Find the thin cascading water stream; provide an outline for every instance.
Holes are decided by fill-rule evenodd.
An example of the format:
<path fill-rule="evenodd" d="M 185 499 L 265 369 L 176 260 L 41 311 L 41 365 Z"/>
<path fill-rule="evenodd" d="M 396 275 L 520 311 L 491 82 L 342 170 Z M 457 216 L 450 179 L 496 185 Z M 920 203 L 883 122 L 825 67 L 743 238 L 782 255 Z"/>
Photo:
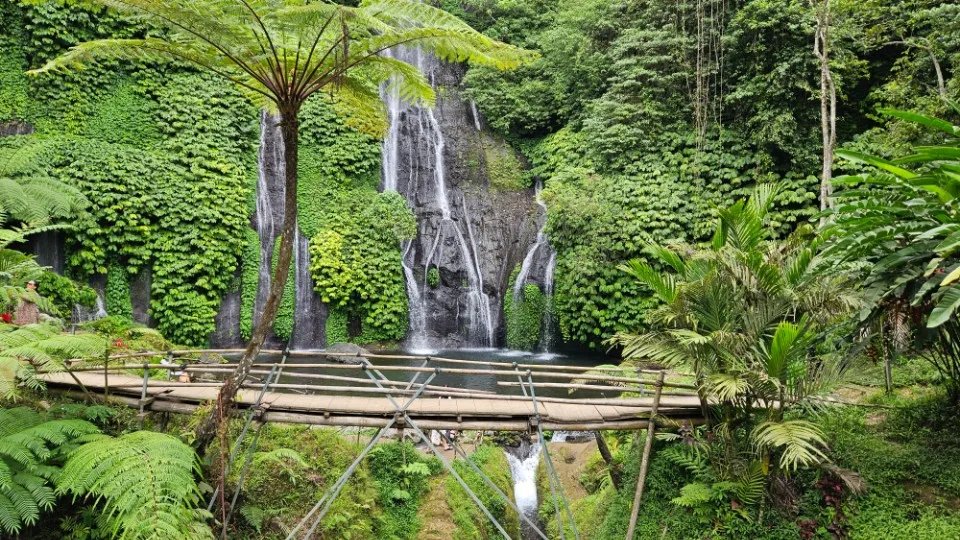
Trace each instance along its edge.
<path fill-rule="evenodd" d="M 96 321 L 108 316 L 102 296 L 98 292 L 95 305 L 92 309 L 76 304 L 73 306 L 71 323 L 75 325 Z"/>
<path fill-rule="evenodd" d="M 403 102 L 397 88 L 387 85 L 383 92 L 390 125 L 382 148 L 383 190 L 401 191 L 411 205 L 416 205 L 421 197 L 415 184 L 418 179 L 415 168 L 410 166 L 410 175 L 405 186 L 400 186 L 400 172 L 406 157 L 408 166 L 415 160 L 430 176 L 430 182 L 424 188 L 432 192 L 432 202 L 439 214 L 439 221 L 432 227 L 435 237 L 424 244 L 432 246 L 425 255 L 417 252 L 418 240 L 401 246 L 403 251 L 402 264 L 407 284 L 408 301 L 410 306 L 408 345 L 420 349 L 428 348 L 430 344 L 428 314 L 434 311 L 429 303 L 435 301 L 437 295 L 428 294 L 429 270 L 433 267 L 439 270 L 443 249 L 438 250 L 447 238 L 452 238 L 464 272 L 466 309 L 458 312 L 458 323 L 462 314 L 468 343 L 491 347 L 495 342 L 494 323 L 489 297 L 484 291 L 482 272 L 476 241 L 465 199 L 463 203 L 462 218 L 454 215 L 452 200 L 447 183 L 444 159 L 445 138 L 435 112 L 431 109 Z M 398 47 L 383 54 L 411 64 L 429 76 L 439 67 L 439 60 L 417 48 Z M 418 284 L 413 270 L 415 265 L 423 268 L 423 280 Z M 401 146 L 409 149 L 409 155 L 401 155 Z M 413 141 L 405 141 L 403 137 L 414 137 Z"/>
<path fill-rule="evenodd" d="M 482 131 L 482 126 L 479 114 L 476 105 L 475 101 L 471 100 L 470 103 L 471 111 L 474 123 L 474 127 L 478 132 Z"/>
<path fill-rule="evenodd" d="M 258 174 L 256 198 L 256 225 L 260 246 L 260 257 L 258 283 L 253 316 L 253 327 L 257 325 L 266 304 L 270 289 L 273 252 L 280 224 L 275 222 L 278 216 L 282 216 L 283 212 L 282 208 L 276 208 L 274 203 L 279 202 L 282 206 L 285 174 L 285 166 L 282 136 L 277 117 L 262 110 L 260 143 L 258 155 Z M 279 190 L 280 194 L 275 202 L 270 190 Z"/>
<path fill-rule="evenodd" d="M 298 226 L 295 233 L 294 260 L 295 270 L 294 274 L 295 300 L 294 324 L 290 341 L 290 347 L 295 350 L 304 350 L 316 348 L 322 343 L 321 322 L 316 316 L 318 310 L 315 304 L 318 300 L 314 292 L 313 280 L 310 273 L 309 258 L 309 239 L 301 234 Z"/>
<path fill-rule="evenodd" d="M 268 297 L 271 283 L 274 254 L 282 227 L 286 174 L 282 132 L 279 125 L 279 117 L 263 111 L 261 115 L 261 131 L 258 158 L 258 170 L 255 223 L 260 245 L 260 258 L 257 293 L 254 306 L 253 325 L 258 324 Z M 323 345 L 322 310 L 319 299 L 315 296 L 309 266 L 309 238 L 302 235 L 298 224 L 295 229 L 293 259 L 293 284 L 295 296 L 294 325 L 289 342 L 291 348 L 300 350 L 317 348 Z"/>
<path fill-rule="evenodd" d="M 519 446 L 504 448 L 510 468 L 513 481 L 515 501 L 519 510 L 533 522 L 537 522 L 538 499 L 536 481 L 536 471 L 541 457 L 540 442 L 532 443 L 522 440 Z M 525 521 L 521 520 L 521 538 L 538 538 Z"/>
<path fill-rule="evenodd" d="M 545 233 L 546 221 L 544 216 L 543 222 L 538 231 L 535 243 L 531 246 L 526 254 L 514 283 L 513 298 L 515 302 L 520 300 L 525 285 L 537 259 L 536 257 L 541 248 L 546 247 L 549 249 L 549 244 Z M 542 201 L 540 197 L 540 193 L 542 189 L 542 182 L 537 180 L 535 186 L 535 199 L 537 204 L 546 216 L 546 205 Z"/>
<path fill-rule="evenodd" d="M 551 254 L 546 266 L 544 280 L 544 284 L 545 306 L 543 312 L 541 337 L 539 345 L 541 352 L 548 353 L 552 350 L 555 339 L 555 321 L 553 305 L 554 287 L 554 277 L 556 266 L 556 259 L 557 255 L 556 251 L 551 250 Z"/>

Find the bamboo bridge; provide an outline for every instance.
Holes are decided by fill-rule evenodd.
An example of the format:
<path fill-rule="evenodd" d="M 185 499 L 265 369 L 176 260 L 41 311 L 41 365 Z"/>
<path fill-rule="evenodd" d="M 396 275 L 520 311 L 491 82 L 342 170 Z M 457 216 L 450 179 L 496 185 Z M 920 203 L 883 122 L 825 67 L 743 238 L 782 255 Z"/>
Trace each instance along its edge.
<path fill-rule="evenodd" d="M 659 418 L 663 421 L 691 421 L 700 415 L 700 403 L 692 385 L 658 379 L 660 371 L 635 368 L 636 377 L 622 377 L 623 370 L 575 366 L 487 362 L 424 356 L 366 354 L 367 362 L 354 364 L 329 361 L 318 363 L 256 363 L 238 396 L 238 408 L 254 411 L 257 421 L 334 426 L 385 427 L 397 412 L 395 399 L 417 397 L 404 410 L 423 429 L 535 431 L 538 425 L 547 430 L 643 429 L 647 426 L 655 400 L 659 397 Z M 148 411 L 190 413 L 203 403 L 216 400 L 221 384 L 218 380 L 235 369 L 236 363 L 202 364 L 188 358 L 200 354 L 240 354 L 240 350 L 222 349 L 201 351 L 176 351 L 114 355 L 107 359 L 70 361 L 64 371 L 39 374 L 51 390 L 65 391 L 77 397 L 108 396 L 115 402 Z M 522 388 L 523 395 L 430 385 L 417 379 L 446 373 L 496 377 L 498 388 Z M 554 397 L 536 396 L 539 389 L 612 393 L 631 397 Z M 353 361 L 354 353 L 262 351 L 283 356 L 338 357 Z M 194 382 L 177 382 L 164 377 L 162 371 L 190 373 Z M 420 366 L 378 365 L 377 359 L 421 361 Z M 146 357 L 167 359 L 165 364 L 134 361 Z M 289 379 L 311 381 L 297 384 L 279 382 L 281 374 Z M 320 369 L 344 373 L 337 375 L 312 373 Z M 265 381 L 273 369 L 275 380 Z M 405 427 L 402 417 L 394 427 Z"/>
<path fill-rule="evenodd" d="M 548 450 L 544 430 L 646 430 L 627 539 L 633 539 L 655 428 L 701 422 L 701 403 L 692 384 L 667 380 L 666 371 L 635 368 L 627 372 L 623 368 L 488 362 L 427 356 L 389 355 L 264 350 L 261 354 L 281 355 L 278 362 L 254 364 L 238 395 L 237 408 L 246 413 L 245 424 L 226 461 L 222 477 L 226 477 L 238 456 L 243 441 L 252 425 L 257 424 L 233 497 L 228 503 L 222 481 L 208 503 L 208 511 L 220 500 L 224 534 L 235 509 L 263 424 L 270 422 L 376 428 L 376 433 L 346 470 L 289 534 L 286 539 L 311 538 L 354 471 L 389 429 L 411 429 L 439 459 L 505 539 L 512 538 L 424 432 L 435 429 L 475 473 L 510 506 L 538 537 L 547 540 L 542 528 L 472 462 L 445 430 L 489 430 L 530 432 L 538 434 L 561 539 L 565 540 L 568 526 L 576 540 L 580 536 Z M 198 356 L 242 354 L 243 350 L 219 349 L 109 354 L 97 359 L 68 360 L 63 370 L 37 374 L 50 389 L 81 399 L 102 400 L 138 408 L 141 419 L 152 412 L 191 413 L 204 404 L 216 400 L 224 379 L 238 364 L 201 362 Z M 433 379 L 442 374 L 495 377 L 497 391 L 432 385 Z M 389 360 L 420 362 L 419 366 L 376 363 Z M 190 383 L 170 380 L 171 374 L 189 374 Z M 542 395 L 547 390 L 567 390 L 565 397 Z M 576 397 L 571 394 L 601 393 L 603 397 Z M 286 361 L 306 356 L 307 362 Z"/>

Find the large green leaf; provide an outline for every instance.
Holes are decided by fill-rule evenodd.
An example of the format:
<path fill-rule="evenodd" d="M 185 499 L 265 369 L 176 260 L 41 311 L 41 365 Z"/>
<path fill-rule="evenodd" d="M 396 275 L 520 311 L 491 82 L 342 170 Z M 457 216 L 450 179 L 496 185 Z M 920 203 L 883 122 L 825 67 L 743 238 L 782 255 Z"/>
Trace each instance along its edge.
<path fill-rule="evenodd" d="M 954 314 L 957 308 L 960 307 L 960 286 L 950 286 L 942 293 L 937 304 L 930 314 L 927 323 L 927 328 L 935 328 L 947 322 Z"/>
<path fill-rule="evenodd" d="M 889 108 L 881 108 L 877 110 L 884 114 L 927 126 L 952 136 L 960 136 L 960 127 L 956 126 L 944 120 L 929 116 L 916 113 Z"/>

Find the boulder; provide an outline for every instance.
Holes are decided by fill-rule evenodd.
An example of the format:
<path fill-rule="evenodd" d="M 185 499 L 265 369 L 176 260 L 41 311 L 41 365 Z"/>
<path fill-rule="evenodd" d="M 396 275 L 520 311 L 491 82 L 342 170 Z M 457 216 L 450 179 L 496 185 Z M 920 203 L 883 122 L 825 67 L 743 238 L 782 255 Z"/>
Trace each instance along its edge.
<path fill-rule="evenodd" d="M 326 348 L 323 352 L 330 353 L 339 353 L 336 355 L 329 355 L 321 354 L 324 360 L 333 362 L 349 364 L 361 364 L 369 360 L 365 357 L 371 353 L 363 348 L 357 345 L 348 343 L 336 343 Z M 340 356 L 343 354 L 349 354 L 353 356 Z"/>

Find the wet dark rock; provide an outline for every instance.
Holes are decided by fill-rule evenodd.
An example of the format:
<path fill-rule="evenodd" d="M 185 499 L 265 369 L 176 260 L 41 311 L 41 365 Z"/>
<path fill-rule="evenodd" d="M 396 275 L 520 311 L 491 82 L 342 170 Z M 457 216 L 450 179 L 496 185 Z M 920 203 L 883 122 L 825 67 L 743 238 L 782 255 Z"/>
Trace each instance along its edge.
<path fill-rule="evenodd" d="M 362 364 L 369 360 L 365 357 L 371 353 L 369 351 L 357 345 L 348 343 L 336 343 L 326 348 L 324 352 L 329 353 L 341 353 L 336 355 L 325 355 L 321 353 L 323 359 L 327 361 L 348 364 Z M 349 354 L 353 356 L 342 356 L 341 354 Z"/>

